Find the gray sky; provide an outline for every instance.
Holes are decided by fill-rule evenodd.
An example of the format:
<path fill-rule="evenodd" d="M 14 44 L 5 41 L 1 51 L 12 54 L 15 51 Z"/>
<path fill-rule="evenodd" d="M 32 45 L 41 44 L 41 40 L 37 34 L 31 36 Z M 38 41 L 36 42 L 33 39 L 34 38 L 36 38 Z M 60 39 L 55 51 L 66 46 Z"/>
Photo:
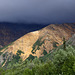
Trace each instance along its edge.
<path fill-rule="evenodd" d="M 15 22 L 21 22 L 25 23 L 23 22 L 34 23 L 45 23 L 43 24 L 50 23 L 68 23 L 75 22 L 75 0 L 0 0 L 0 21 Z"/>

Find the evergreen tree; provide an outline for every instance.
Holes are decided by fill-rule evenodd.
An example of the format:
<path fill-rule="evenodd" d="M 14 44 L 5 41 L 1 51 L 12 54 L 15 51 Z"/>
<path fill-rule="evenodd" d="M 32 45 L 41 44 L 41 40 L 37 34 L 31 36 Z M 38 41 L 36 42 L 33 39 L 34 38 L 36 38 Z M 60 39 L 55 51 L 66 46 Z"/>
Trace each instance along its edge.
<path fill-rule="evenodd" d="M 66 41 L 64 36 L 63 39 L 63 49 L 66 50 Z"/>

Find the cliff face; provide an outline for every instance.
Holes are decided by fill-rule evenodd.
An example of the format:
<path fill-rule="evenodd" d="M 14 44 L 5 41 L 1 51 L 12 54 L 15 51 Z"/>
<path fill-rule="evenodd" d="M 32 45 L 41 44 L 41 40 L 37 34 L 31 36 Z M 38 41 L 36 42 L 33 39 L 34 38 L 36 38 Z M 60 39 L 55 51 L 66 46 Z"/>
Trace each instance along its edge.
<path fill-rule="evenodd" d="M 7 58 L 8 60 L 9 56 L 13 57 L 9 54 L 13 53 L 11 54 L 16 55 L 17 51 L 20 50 L 23 52 L 20 56 L 23 60 L 27 59 L 28 58 L 30 54 L 34 56 L 40 57 L 44 55 L 43 53 L 45 49 L 45 52 L 46 50 L 48 54 L 50 50 L 51 51 L 54 47 L 55 48 L 60 45 L 62 45 L 63 41 L 63 38 L 64 36 L 67 41 L 75 32 L 75 24 L 70 24 L 72 25 L 68 24 L 63 24 L 57 25 L 59 24 L 55 25 L 57 24 L 52 24 L 50 25 L 46 26 L 48 27 L 42 28 L 42 29 L 37 31 L 31 32 L 23 36 L 15 41 L 5 48 L 0 51 L 2 52 L 1 56 L 6 53 L 7 55 L 6 60 Z"/>

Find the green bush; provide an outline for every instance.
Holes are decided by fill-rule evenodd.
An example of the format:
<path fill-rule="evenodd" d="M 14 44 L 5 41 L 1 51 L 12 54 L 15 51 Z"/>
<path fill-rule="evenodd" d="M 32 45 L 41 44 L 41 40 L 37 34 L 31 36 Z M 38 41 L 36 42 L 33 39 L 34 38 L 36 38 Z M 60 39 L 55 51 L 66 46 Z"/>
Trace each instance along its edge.
<path fill-rule="evenodd" d="M 1 68 L 0 69 L 0 75 L 5 75 L 5 71 Z"/>
<path fill-rule="evenodd" d="M 12 67 L 11 63 L 9 66 L 11 67 L 4 72 L 4 70 L 1 71 L 0 69 L 1 73 L 1 74 L 10 75 L 74 75 L 75 73 L 75 48 L 71 47 L 73 46 L 68 46 L 67 45 L 66 50 L 62 49 L 55 50 L 51 53 L 47 54 L 40 59 L 36 58 L 32 60 L 26 60 L 22 62 L 18 63 L 20 62 L 18 62 L 14 64 L 13 65 Z M 45 60 L 43 61 L 41 63 L 41 60 Z"/>
<path fill-rule="evenodd" d="M 31 60 L 32 60 L 37 57 L 30 54 L 28 58 L 26 59 Z"/>
<path fill-rule="evenodd" d="M 62 70 L 61 70 L 64 75 L 74 75 L 75 73 L 74 69 L 75 57 L 74 56 L 70 56 L 70 54 L 68 57 L 64 62 L 62 66 Z"/>
<path fill-rule="evenodd" d="M 44 49 L 43 54 L 46 55 L 47 53 L 46 49 L 45 51 Z"/>
<path fill-rule="evenodd" d="M 23 75 L 33 75 L 33 74 L 32 70 L 31 70 L 27 68 L 26 68 L 23 73 Z"/>
<path fill-rule="evenodd" d="M 53 42 L 53 47 L 57 48 L 57 44 L 59 44 L 57 42 Z"/>
<path fill-rule="evenodd" d="M 34 44 L 32 48 L 34 49 L 31 51 L 33 54 L 37 51 L 35 50 L 38 50 L 40 49 L 39 45 L 40 46 L 44 43 L 44 39 L 42 42 L 41 39 L 43 38 L 41 38 L 37 40 Z M 36 47 L 37 45 L 37 49 L 35 49 Z"/>

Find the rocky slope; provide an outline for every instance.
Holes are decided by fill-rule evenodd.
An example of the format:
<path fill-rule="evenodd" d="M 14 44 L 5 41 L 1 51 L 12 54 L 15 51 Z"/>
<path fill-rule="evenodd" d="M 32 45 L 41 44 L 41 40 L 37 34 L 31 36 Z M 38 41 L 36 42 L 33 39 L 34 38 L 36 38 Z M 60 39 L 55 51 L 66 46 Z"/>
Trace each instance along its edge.
<path fill-rule="evenodd" d="M 42 29 L 37 31 L 31 32 L 23 36 L 12 43 L 11 44 L 0 51 L 1 52 L 1 56 L 3 57 L 5 61 L 3 65 L 3 67 L 6 63 L 8 59 L 9 62 L 12 58 L 13 60 L 13 55 L 16 55 L 17 51 L 20 50 L 24 53 L 21 53 L 20 58 L 21 56 L 22 60 L 24 60 L 28 58 L 30 54 L 34 56 L 40 57 L 44 55 L 43 52 L 46 51 L 47 51 L 48 54 L 50 50 L 51 52 L 52 49 L 57 47 L 58 46 L 63 44 L 63 38 L 64 36 L 67 41 L 75 32 L 75 24 L 59 24 L 61 25 L 57 24 L 52 24 L 50 25 L 49 25 L 46 27 Z"/>
<path fill-rule="evenodd" d="M 67 42 L 68 45 L 71 45 L 75 47 L 75 34 L 70 38 L 69 39 Z"/>

